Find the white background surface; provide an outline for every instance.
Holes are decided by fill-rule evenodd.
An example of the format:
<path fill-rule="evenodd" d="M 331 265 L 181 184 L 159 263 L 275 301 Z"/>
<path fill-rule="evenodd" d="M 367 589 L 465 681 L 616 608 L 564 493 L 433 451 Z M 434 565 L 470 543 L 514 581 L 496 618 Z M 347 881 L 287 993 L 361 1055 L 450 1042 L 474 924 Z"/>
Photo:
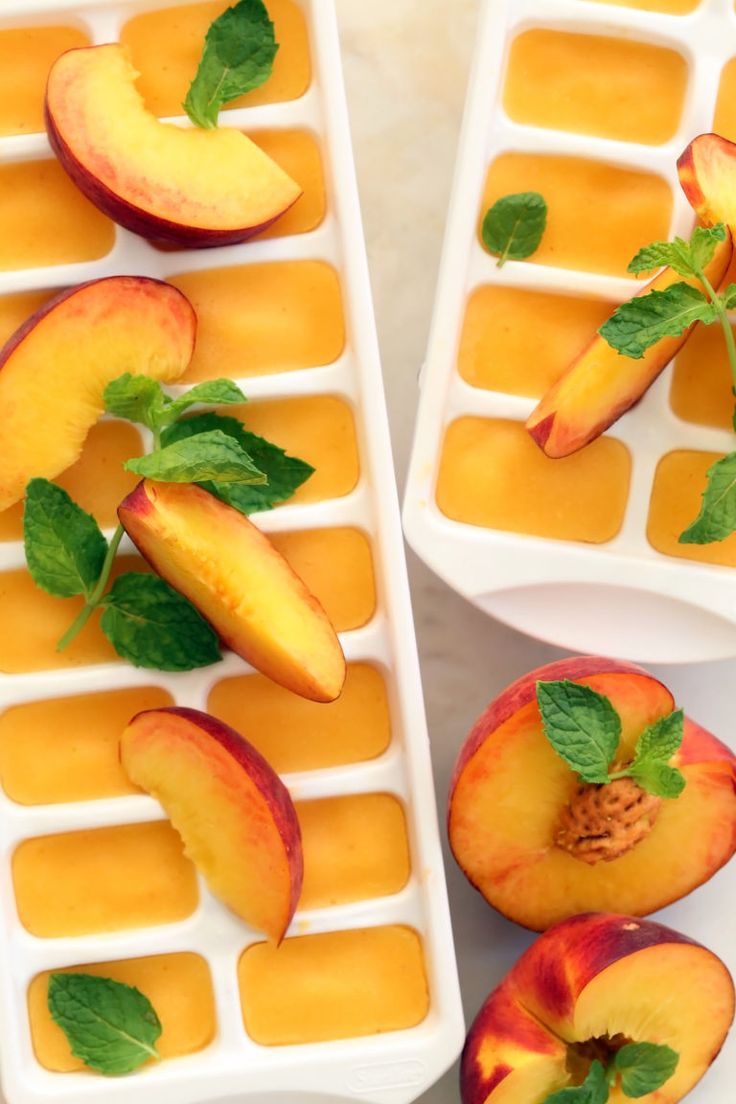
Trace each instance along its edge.
<path fill-rule="evenodd" d="M 478 5 L 477 0 L 337 0 L 353 136 L 399 482 L 403 486 L 416 402 L 416 376 L 424 354 Z M 440 813 L 443 817 L 447 787 L 457 750 L 471 723 L 495 694 L 522 673 L 564 654 L 520 635 L 485 617 L 448 589 L 409 553 L 409 562 Z M 511 960 L 532 938 L 494 913 L 471 888 L 448 855 L 446 862 L 461 980 L 468 1023 L 498 978 L 491 961 L 501 949 Z M 657 668 L 655 672 L 668 683 L 687 712 L 731 745 L 736 691 L 736 661 L 685 667 Z M 454 1104 L 459 1099 L 455 1069 L 422 1098 L 422 1104 Z M 703 910 L 711 910 L 716 898 L 718 878 L 695 898 Z"/>

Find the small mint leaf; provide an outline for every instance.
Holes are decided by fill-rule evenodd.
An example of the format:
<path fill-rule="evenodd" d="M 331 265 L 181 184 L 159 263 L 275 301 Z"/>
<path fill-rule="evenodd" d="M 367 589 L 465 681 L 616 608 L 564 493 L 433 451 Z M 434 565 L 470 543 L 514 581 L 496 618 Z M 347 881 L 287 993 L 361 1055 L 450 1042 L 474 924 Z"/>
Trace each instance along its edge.
<path fill-rule="evenodd" d="M 644 730 L 637 743 L 634 764 L 650 760 L 668 762 L 675 754 L 681 746 L 684 735 L 684 712 L 681 708 L 671 713 L 658 719 Z"/>
<path fill-rule="evenodd" d="M 101 627 L 119 655 L 135 666 L 166 671 L 184 671 L 206 666 L 221 659 L 217 634 L 194 606 L 161 578 L 143 573 L 129 572 L 118 577 L 104 600 Z"/>
<path fill-rule="evenodd" d="M 727 233 L 725 224 L 719 223 L 712 227 L 696 226 L 691 236 L 690 243 L 690 254 L 696 275 L 704 270 L 713 258 L 718 244 L 726 241 Z"/>
<path fill-rule="evenodd" d="M 721 293 L 721 297 L 727 310 L 732 310 L 736 305 L 736 283 L 730 283 Z"/>
<path fill-rule="evenodd" d="M 51 1016 L 67 1037 L 73 1055 L 98 1072 L 111 1076 L 130 1073 L 152 1058 L 159 1059 L 155 1044 L 162 1032 L 161 1024 L 148 998 L 137 989 L 111 979 L 82 973 L 52 973 L 49 979 L 47 1000 Z"/>
<path fill-rule="evenodd" d="M 645 1042 L 627 1044 L 617 1052 L 612 1068 L 621 1075 L 621 1087 L 624 1094 L 631 1098 L 639 1098 L 657 1091 L 674 1075 L 679 1062 L 679 1054 L 669 1047 Z"/>
<path fill-rule="evenodd" d="M 537 698 L 545 735 L 557 753 L 585 782 L 602 784 L 608 781 L 609 768 L 616 754 L 621 734 L 621 721 L 610 700 L 586 685 L 567 680 L 536 683 Z"/>
<path fill-rule="evenodd" d="M 675 799 L 680 796 L 686 786 L 686 779 L 680 770 L 663 762 L 655 760 L 647 760 L 637 764 L 632 764 L 628 771 L 630 775 L 638 785 L 652 795 L 667 799 Z"/>
<path fill-rule="evenodd" d="M 190 407 L 195 404 L 219 405 L 240 404 L 247 402 L 247 398 L 238 386 L 228 379 L 219 379 L 201 383 L 194 386 L 178 398 L 170 400 L 158 420 L 159 426 L 168 425 L 177 419 Z"/>
<path fill-rule="evenodd" d="M 82 595 L 89 597 L 101 573 L 107 550 L 107 543 L 95 519 L 74 502 L 65 490 L 45 479 L 37 478 L 29 482 L 26 489 L 23 520 L 25 556 L 29 571 L 36 585 L 53 596 L 63 598 Z"/>
<path fill-rule="evenodd" d="M 570 1086 L 557 1091 L 547 1097 L 543 1104 L 606 1104 L 609 1097 L 609 1085 L 604 1067 L 600 1061 L 596 1060 L 591 1063 L 588 1074 L 584 1083 L 578 1086 Z"/>
<path fill-rule="evenodd" d="M 671 284 L 665 291 L 652 291 L 645 295 L 636 296 L 619 307 L 599 329 L 600 334 L 620 355 L 639 360 L 651 346 L 667 336 L 678 336 L 699 320 L 709 325 L 717 319 L 716 307 L 707 300 L 704 292 L 683 282 Z"/>
<path fill-rule="evenodd" d="M 163 409 L 166 399 L 163 389 L 157 381 L 147 376 L 125 373 L 108 384 L 104 392 L 105 411 L 114 416 L 152 428 L 159 412 Z"/>
<path fill-rule="evenodd" d="M 142 476 L 163 482 L 202 482 L 211 480 L 217 483 L 262 484 L 267 481 L 266 476 L 256 467 L 251 458 L 235 440 L 218 429 L 196 435 L 170 443 L 156 452 L 124 462 L 124 468 Z"/>
<path fill-rule="evenodd" d="M 703 494 L 701 509 L 697 519 L 679 536 L 679 542 L 685 544 L 707 544 L 723 540 L 736 530 L 736 452 L 732 452 L 713 464 L 708 470 L 706 488 Z"/>
<path fill-rule="evenodd" d="M 689 244 L 680 238 L 676 238 L 673 242 L 665 241 L 652 243 L 640 249 L 629 265 L 627 270 L 631 273 L 636 275 L 654 270 L 664 266 L 669 266 L 680 275 L 689 277 L 695 275 L 690 255 Z"/>
<path fill-rule="evenodd" d="M 512 194 L 501 198 L 486 212 L 482 228 L 482 240 L 487 250 L 498 258 L 498 267 L 502 267 L 507 259 L 518 260 L 527 258 L 537 250 L 544 234 L 547 217 L 547 205 L 541 194 L 534 192 Z"/>

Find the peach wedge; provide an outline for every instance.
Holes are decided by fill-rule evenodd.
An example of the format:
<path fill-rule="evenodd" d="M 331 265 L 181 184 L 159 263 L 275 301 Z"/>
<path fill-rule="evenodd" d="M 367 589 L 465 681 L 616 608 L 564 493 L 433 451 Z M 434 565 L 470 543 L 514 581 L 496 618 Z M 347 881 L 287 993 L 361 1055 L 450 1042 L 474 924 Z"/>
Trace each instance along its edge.
<path fill-rule="evenodd" d="M 522 956 L 483 1005 L 469 1031 L 461 1063 L 461 1096 L 463 1104 L 542 1104 L 553 1092 L 585 1081 L 593 1055 L 605 1064 L 623 1042 L 646 1043 L 670 1047 L 679 1056 L 675 1071 L 660 1089 L 640 1097 L 641 1104 L 677 1104 L 699 1081 L 719 1053 L 734 1016 L 734 984 L 725 966 L 712 952 L 660 924 L 615 914 L 586 914 L 564 921 L 541 936 Z M 623 1104 L 628 1098 L 617 1083 L 609 1095 L 610 1104 Z"/>
<path fill-rule="evenodd" d="M 45 113 L 48 138 L 62 166 L 90 201 L 124 227 L 147 238 L 180 246 L 203 247 L 241 242 L 272 223 L 301 196 L 301 187 L 252 141 L 239 131 L 224 127 L 207 130 L 164 123 L 148 112 L 135 85 L 137 74 L 124 47 L 116 43 L 70 50 L 57 59 L 50 72 L 46 90 Z"/>
<path fill-rule="evenodd" d="M 652 800 L 629 780 L 617 784 L 616 808 L 602 810 L 597 803 L 600 786 L 580 787 L 578 777 L 545 737 L 536 698 L 536 681 L 569 680 L 583 684 L 608 697 L 621 718 L 622 730 L 617 759 L 628 763 L 642 730 L 676 708 L 671 694 L 661 682 L 638 667 L 605 659 L 581 658 L 561 660 L 528 674 L 506 689 L 483 713 L 462 747 L 451 784 L 448 817 L 449 839 L 455 858 L 470 881 L 496 910 L 530 929 L 541 930 L 578 912 L 620 910 L 644 916 L 688 894 L 728 862 L 736 849 L 736 757 L 720 741 L 686 718 L 683 743 L 671 762 L 685 775 L 686 787 L 676 800 Z M 604 814 L 613 819 L 597 824 Z"/>
<path fill-rule="evenodd" d="M 202 873 L 213 893 L 250 925 L 277 943 L 282 940 L 297 906 L 303 878 L 303 862 L 299 824 L 291 798 L 281 780 L 260 753 L 232 728 L 203 712 L 187 708 L 167 707 L 141 712 L 133 718 L 121 737 L 121 762 L 131 781 L 158 799 L 183 840 L 186 853 Z"/>
<path fill-rule="evenodd" d="M 526 423 L 529 433 L 546 455 L 552 458 L 565 457 L 581 449 L 601 435 L 640 399 L 684 344 L 692 331 L 692 326 L 678 337 L 663 338 L 649 349 L 640 360 L 621 356 L 598 333 L 543 397 Z M 732 243 L 730 235 L 718 247 L 706 271 L 710 283 L 717 287 L 725 275 L 732 257 Z M 652 291 L 663 291 L 672 283 L 683 282 L 699 286 L 694 278 L 684 278 L 667 267 L 637 294 L 644 295 Z"/>
<path fill-rule="evenodd" d="M 736 232 L 736 144 L 716 134 L 710 133 L 698 136 L 691 142 L 678 160 L 678 171 L 681 187 L 699 219 L 706 225 L 724 224 Z"/>
<path fill-rule="evenodd" d="M 175 382 L 185 371 L 193 353 L 197 321 L 190 303 L 178 289 L 155 279 L 119 275 L 82 284 L 55 297 L 25 322 L 0 351 L 0 422 L 3 434 L 2 462 L 0 466 L 0 511 L 22 499 L 27 482 L 33 477 L 55 478 L 78 459 L 87 434 L 104 410 L 103 393 L 108 383 L 125 372 L 145 374 L 163 382 Z"/>
<path fill-rule="evenodd" d="M 225 644 L 269 678 L 303 697 L 326 703 L 339 697 L 346 674 L 345 660 L 336 633 L 320 604 L 265 535 L 242 514 L 193 484 L 166 484 L 144 481 L 119 506 L 119 520 L 141 553 L 164 579 L 189 599 L 216 630 Z"/>

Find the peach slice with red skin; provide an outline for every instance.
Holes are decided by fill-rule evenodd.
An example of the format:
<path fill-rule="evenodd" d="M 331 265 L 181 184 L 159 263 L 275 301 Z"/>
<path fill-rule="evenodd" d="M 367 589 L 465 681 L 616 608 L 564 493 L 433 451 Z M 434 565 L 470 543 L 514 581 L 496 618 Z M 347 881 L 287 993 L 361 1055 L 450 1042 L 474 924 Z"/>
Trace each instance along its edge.
<path fill-rule="evenodd" d="M 736 225 L 736 144 L 714 133 L 697 136 L 687 147 L 677 162 L 680 184 L 688 200 L 701 221 L 708 226 L 723 223 L 734 232 Z"/>
<path fill-rule="evenodd" d="M 338 698 L 346 676 L 345 660 L 337 635 L 320 604 L 269 540 L 247 517 L 194 484 L 160 484 L 147 480 L 140 483 L 118 508 L 119 520 L 141 553 L 165 580 L 187 597 L 213 626 L 225 644 L 275 682 L 310 700 L 328 702 Z"/>
<path fill-rule="evenodd" d="M 22 499 L 26 484 L 33 477 L 55 478 L 79 459 L 86 436 L 104 410 L 103 392 L 107 384 L 125 372 L 146 375 L 163 382 L 174 382 L 185 372 L 193 354 L 197 320 L 189 301 L 177 288 L 154 279 L 134 276 L 118 276 L 92 281 L 64 291 L 44 305 L 21 326 L 0 351 L 0 423 L 3 433 L 3 453 L 0 468 L 0 511 Z"/>
<path fill-rule="evenodd" d="M 233 128 L 185 128 L 161 122 L 147 110 L 135 84 L 137 74 L 123 45 L 109 44 L 71 50 L 62 55 L 51 68 L 46 89 L 45 114 L 49 141 L 63 168 L 91 202 L 119 224 L 144 237 L 179 246 L 204 247 L 241 242 L 271 224 L 301 196 L 301 187 L 248 137 Z"/>
<path fill-rule="evenodd" d="M 548 930 L 525 952 L 483 1005 L 469 1031 L 461 1062 L 461 1095 L 463 1104 L 542 1104 L 553 1092 L 584 1080 L 591 1060 L 591 1042 L 600 1054 L 612 1041 L 645 1042 L 672 1048 L 680 1056 L 674 1075 L 659 1089 L 640 1098 L 643 1104 L 676 1104 L 699 1081 L 719 1053 L 734 1017 L 734 984 L 726 967 L 713 953 L 688 938 L 657 923 L 614 914 L 586 914 L 569 919 Z M 627 1099 L 616 1084 L 609 1095 L 610 1104 L 623 1104 Z"/>
<path fill-rule="evenodd" d="M 121 762 L 131 781 L 158 799 L 185 843 L 185 852 L 205 877 L 212 891 L 245 921 L 277 943 L 282 940 L 297 907 L 303 879 L 303 861 L 299 823 L 288 790 L 261 754 L 231 727 L 205 713 L 182 707 L 167 707 L 140 712 L 130 721 L 121 738 Z"/>
<path fill-rule="evenodd" d="M 680 798 L 662 801 L 639 839 L 634 833 L 639 825 L 626 826 L 624 808 L 621 822 L 585 829 L 594 840 L 600 830 L 602 851 L 611 842 L 609 854 L 596 862 L 583 861 L 589 841 L 582 833 L 579 847 L 568 848 L 569 832 L 563 843 L 559 835 L 579 788 L 578 777 L 556 753 L 545 736 L 536 699 L 536 681 L 570 680 L 588 685 L 609 698 L 622 719 L 622 734 L 617 759 L 628 763 L 644 728 L 675 710 L 674 698 L 661 682 L 637 666 L 599 658 L 565 659 L 531 672 L 501 693 L 481 716 L 462 747 L 451 783 L 448 808 L 448 831 L 452 853 L 470 881 L 497 911 L 535 931 L 582 911 L 623 909 L 633 915 L 646 915 L 690 893 L 730 860 L 736 850 L 736 756 L 711 734 L 686 718 L 683 743 L 671 762 L 683 772 L 687 784 Z M 624 804 L 648 797 L 635 787 Z"/>
<path fill-rule="evenodd" d="M 526 422 L 527 431 L 549 458 L 565 457 L 581 449 L 601 435 L 641 398 L 667 365 L 680 350 L 693 330 L 692 326 L 678 337 L 665 337 L 649 348 L 641 359 L 632 359 L 621 355 L 598 333 L 543 397 Z M 731 236 L 719 244 L 705 273 L 710 283 L 717 288 L 725 275 L 732 256 Z M 667 267 L 637 294 L 645 295 L 652 291 L 663 291 L 673 283 L 684 282 L 700 288 L 697 279 L 684 277 Z"/>

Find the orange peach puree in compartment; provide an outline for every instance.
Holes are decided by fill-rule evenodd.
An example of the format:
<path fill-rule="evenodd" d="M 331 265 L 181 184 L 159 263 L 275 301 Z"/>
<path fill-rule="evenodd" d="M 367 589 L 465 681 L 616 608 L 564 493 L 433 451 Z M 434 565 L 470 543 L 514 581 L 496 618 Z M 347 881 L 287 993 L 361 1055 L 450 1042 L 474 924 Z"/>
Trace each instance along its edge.
<path fill-rule="evenodd" d="M 687 64 L 679 52 L 645 43 L 607 36 L 533 28 L 518 35 L 512 43 L 503 103 L 509 117 L 521 123 L 621 140 L 660 145 L 675 134 L 681 114 L 687 78 Z"/>
<path fill-rule="evenodd" d="M 184 855 L 181 838 L 167 821 L 144 823 L 85 830 L 25 839 L 16 849 L 12 858 L 12 873 L 16 902 L 21 923 L 33 935 L 44 938 L 74 936 L 170 923 L 188 917 L 197 908 L 198 890 L 194 867 Z"/>
<path fill-rule="evenodd" d="M 736 141 L 736 57 L 733 57 L 724 67 L 722 71 L 713 126 L 714 132 L 732 141 Z"/>
<path fill-rule="evenodd" d="M 256 1042 L 267 1046 L 299 1044 L 361 1036 L 413 1027 L 424 1019 L 430 1006 L 421 940 L 413 930 L 399 926 L 382 927 L 324 933 L 287 939 L 279 948 L 261 942 L 245 950 L 238 967 L 243 1018 L 246 1031 Z"/>
<path fill-rule="evenodd" d="M 730 567 L 736 566 L 736 534 L 722 541 L 703 545 L 679 543 L 678 537 L 695 519 L 700 511 L 702 495 L 707 483 L 707 470 L 723 456 L 719 454 L 684 450 L 668 453 L 660 460 L 655 475 L 650 504 L 647 532 L 648 541 L 658 551 L 670 556 Z"/>
<path fill-rule="evenodd" d="M 137 988 L 147 996 L 156 1010 L 162 1025 L 162 1033 L 156 1045 L 162 1058 L 171 1058 L 199 1051 L 212 1042 L 216 1029 L 216 1017 L 211 978 L 207 963 L 199 955 L 185 952 L 67 967 L 52 972 L 81 972 L 109 978 Z M 53 1022 L 47 1006 L 48 979 L 51 971 L 46 971 L 33 978 L 28 990 L 28 1012 L 33 1048 L 38 1062 L 47 1069 L 56 1072 L 85 1071 L 85 1065 L 71 1054 L 69 1043 L 60 1027 Z"/>
<path fill-rule="evenodd" d="M 453 422 L 446 431 L 440 462 L 436 496 L 440 511 L 454 520 L 493 529 L 507 530 L 555 539 L 602 543 L 615 537 L 622 523 L 628 494 L 631 461 L 627 449 L 620 442 L 604 436 L 574 456 L 553 460 L 545 457 L 528 435 L 523 424 L 507 420 L 464 417 Z"/>
<path fill-rule="evenodd" d="M 498 156 L 489 167 L 479 216 L 478 233 L 486 211 L 496 200 L 511 193 L 539 191 L 548 203 L 547 225 L 541 244 L 531 260 L 535 263 L 598 273 L 624 276 L 629 262 L 645 242 L 668 238 L 673 199 L 669 184 L 657 175 L 620 168 L 604 162 L 575 157 L 509 152 Z"/>
<path fill-rule="evenodd" d="M 721 326 L 702 327 L 698 326 L 680 352 L 674 364 L 670 394 L 671 407 L 677 416 L 688 422 L 731 429 L 734 407 L 733 382 Z"/>
<path fill-rule="evenodd" d="M 44 131 L 43 100 L 49 69 L 58 56 L 67 50 L 88 45 L 88 36 L 78 28 L 65 26 L 12 28 L 0 31 L 0 135 L 11 135 Z"/>
<path fill-rule="evenodd" d="M 15 570 L 0 573 L 0 669 L 7 674 L 108 662 L 117 659 L 95 616 L 65 652 L 56 652 L 56 643 L 81 608 L 82 598 L 61 600 L 50 596 L 36 587 L 27 571 Z M 376 601 L 371 548 L 365 535 L 352 527 L 279 533 L 272 536 L 273 542 L 320 601 L 338 632 L 358 628 L 372 617 Z M 129 570 L 146 570 L 144 562 L 135 556 L 122 556 L 117 559 L 113 575 Z"/>
<path fill-rule="evenodd" d="M 218 0 L 213 3 L 202 3 L 166 8 L 136 16 L 124 25 L 119 40 L 130 49 L 132 62 L 141 74 L 137 85 L 149 109 L 156 114 L 164 116 L 183 114 L 182 103 L 197 69 L 205 36 L 210 25 L 229 5 Z M 309 45 L 304 15 L 299 5 L 292 0 L 267 0 L 267 7 L 275 28 L 275 36 L 279 46 L 271 75 L 264 84 L 229 104 L 225 109 L 294 99 L 306 92 L 311 76 Z M 166 64 L 162 64 L 161 43 L 166 43 Z"/>

